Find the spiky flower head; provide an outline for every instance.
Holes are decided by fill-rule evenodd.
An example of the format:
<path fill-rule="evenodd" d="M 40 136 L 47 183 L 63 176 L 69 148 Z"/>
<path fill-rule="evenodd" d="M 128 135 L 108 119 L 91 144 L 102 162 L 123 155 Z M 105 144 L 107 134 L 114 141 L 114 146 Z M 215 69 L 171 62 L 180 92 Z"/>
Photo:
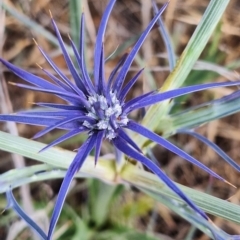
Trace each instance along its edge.
<path fill-rule="evenodd" d="M 0 115 L 0 121 L 12 121 L 35 125 L 47 126 L 46 128 L 35 135 L 35 139 L 45 134 L 54 129 L 64 129 L 69 131 L 45 147 L 42 151 L 76 135 L 84 132 L 88 134 L 88 138 L 78 150 L 76 155 L 68 169 L 60 189 L 52 215 L 48 234 L 45 238 L 41 231 L 41 237 L 50 240 L 63 206 L 70 183 L 92 149 L 95 148 L 95 164 L 99 156 L 103 139 L 110 141 L 114 147 L 131 158 L 142 163 L 154 173 L 181 198 L 193 209 L 206 219 L 208 218 L 203 211 L 198 208 L 173 182 L 155 163 L 142 154 L 141 150 L 133 140 L 127 135 L 125 128 L 142 135 L 147 138 L 161 145 L 176 154 L 201 168 L 213 176 L 223 181 L 226 181 L 207 167 L 165 139 L 137 123 L 129 118 L 129 113 L 135 110 L 143 108 L 159 102 L 186 94 L 211 88 L 223 86 L 232 86 L 240 84 L 240 82 L 211 83 L 180 88 L 161 93 L 155 92 L 150 92 L 137 97 L 128 101 L 125 101 L 126 96 L 144 69 L 142 69 L 123 87 L 124 80 L 135 57 L 148 34 L 151 30 L 158 19 L 167 6 L 167 4 L 164 5 L 151 21 L 134 46 L 131 51 L 123 56 L 106 81 L 104 66 L 105 61 L 104 52 L 104 35 L 109 16 L 116 0 L 110 0 L 103 15 L 98 32 L 95 46 L 93 79 L 91 79 L 87 71 L 84 60 L 84 15 L 82 13 L 80 31 L 80 40 L 79 51 L 71 39 L 70 41 L 79 70 L 76 69 L 68 53 L 56 24 L 52 18 L 52 23 L 54 28 L 68 68 L 74 80 L 74 84 L 66 77 L 39 45 L 37 46 L 44 57 L 57 74 L 57 77 L 49 72 L 42 68 L 42 71 L 55 83 L 51 83 L 46 80 L 17 67 L 3 59 L 0 60 L 9 70 L 32 85 L 20 84 L 14 84 L 18 86 L 35 91 L 53 94 L 66 101 L 66 104 L 45 103 L 41 102 L 36 104 L 47 109 L 40 111 L 27 111 L 12 115 Z"/>

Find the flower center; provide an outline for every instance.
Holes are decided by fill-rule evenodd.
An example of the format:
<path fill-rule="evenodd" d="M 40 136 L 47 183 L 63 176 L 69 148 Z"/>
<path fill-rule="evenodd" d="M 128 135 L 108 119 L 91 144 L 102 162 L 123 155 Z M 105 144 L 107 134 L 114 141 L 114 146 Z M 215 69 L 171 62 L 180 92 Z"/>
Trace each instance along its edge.
<path fill-rule="evenodd" d="M 126 115 L 122 114 L 122 107 L 118 99 L 117 98 L 115 93 L 111 92 L 110 91 L 110 95 L 107 99 L 106 97 L 102 95 L 97 95 L 91 96 L 87 99 L 90 105 L 90 110 L 88 110 L 87 116 L 88 116 L 96 120 L 95 124 L 89 123 L 91 122 L 85 121 L 84 120 L 83 125 L 93 131 L 94 130 L 105 130 L 105 138 L 109 139 L 110 140 L 116 137 L 118 127 L 125 126 L 129 121 Z"/>

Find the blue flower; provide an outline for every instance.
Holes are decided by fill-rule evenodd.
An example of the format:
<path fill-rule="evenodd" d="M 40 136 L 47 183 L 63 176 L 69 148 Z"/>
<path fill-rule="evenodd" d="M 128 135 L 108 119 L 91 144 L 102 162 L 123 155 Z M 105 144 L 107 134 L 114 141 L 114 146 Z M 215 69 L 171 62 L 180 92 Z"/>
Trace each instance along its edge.
<path fill-rule="evenodd" d="M 93 82 L 87 71 L 84 60 L 84 13 L 81 18 L 80 35 L 80 44 L 79 51 L 71 39 L 70 41 L 80 72 L 75 67 L 66 49 L 56 24 L 52 18 L 52 23 L 59 41 L 66 63 L 75 83 L 72 83 L 62 72 L 42 49 L 37 45 L 46 60 L 57 73 L 58 77 L 53 75 L 44 69 L 43 71 L 54 83 L 49 82 L 17 67 L 3 59 L 0 60 L 8 69 L 32 85 L 20 84 L 14 84 L 18 86 L 35 91 L 48 93 L 52 94 L 66 101 L 66 104 L 42 103 L 37 103 L 39 106 L 47 108 L 43 111 L 27 111 L 12 115 L 0 115 L 0 121 L 13 121 L 28 124 L 46 126 L 46 128 L 35 135 L 34 138 L 40 137 L 54 129 L 64 129 L 69 131 L 45 147 L 42 151 L 74 136 L 84 132 L 88 134 L 88 138 L 78 150 L 76 155 L 68 169 L 60 189 L 52 215 L 47 239 L 51 239 L 65 200 L 69 187 L 75 175 L 80 169 L 91 150 L 95 148 L 95 164 L 97 162 L 103 140 L 109 140 L 114 146 L 114 147 L 129 157 L 134 159 L 144 165 L 155 174 L 170 188 L 194 210 L 207 220 L 208 218 L 205 213 L 196 206 L 174 183 L 155 163 L 142 154 L 141 150 L 125 131 L 127 129 L 137 133 L 157 143 L 190 162 L 196 165 L 215 177 L 225 182 L 225 180 L 207 167 L 174 145 L 170 142 L 129 118 L 129 112 L 149 106 L 165 100 L 174 98 L 182 95 L 199 91 L 211 88 L 229 86 L 239 85 L 240 82 L 233 82 L 213 83 L 190 86 L 159 93 L 157 91 L 147 93 L 125 102 L 126 96 L 144 69 L 141 69 L 123 88 L 123 84 L 130 67 L 136 55 L 148 34 L 151 30 L 158 19 L 167 6 L 166 3 L 155 16 L 141 35 L 129 54 L 125 54 L 111 73 L 109 79 L 105 81 L 104 61 L 104 36 L 109 16 L 116 0 L 110 0 L 103 15 L 98 32 L 95 46 L 94 61 Z"/>

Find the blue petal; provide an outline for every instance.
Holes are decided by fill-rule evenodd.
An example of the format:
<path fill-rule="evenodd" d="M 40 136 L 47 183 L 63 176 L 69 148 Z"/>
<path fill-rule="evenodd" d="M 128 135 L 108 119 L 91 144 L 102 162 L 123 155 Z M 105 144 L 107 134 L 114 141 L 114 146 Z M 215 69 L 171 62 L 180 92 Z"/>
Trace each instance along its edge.
<path fill-rule="evenodd" d="M 67 98 L 72 100 L 72 98 L 75 103 L 77 101 L 82 104 L 86 107 L 89 108 L 90 106 L 88 102 L 85 98 L 83 98 L 80 96 L 73 93 L 68 92 L 63 89 L 57 90 L 47 89 L 35 87 L 28 85 L 24 84 L 20 84 L 18 83 L 13 85 L 20 87 L 34 91 L 44 92 L 47 93 L 54 94 L 60 97 L 67 97 Z"/>
<path fill-rule="evenodd" d="M 30 83 L 36 86 L 41 87 L 47 89 L 51 89 L 57 91 L 61 91 L 62 89 L 55 85 L 49 82 L 42 78 L 36 76 L 22 69 L 17 67 L 9 62 L 5 61 L 5 60 L 0 58 L 0 62 L 1 62 L 16 75 L 21 78 Z"/>
<path fill-rule="evenodd" d="M 118 130 L 118 136 L 119 136 L 131 146 L 135 149 L 140 152 L 142 152 L 142 151 L 132 139 L 120 128 Z"/>
<path fill-rule="evenodd" d="M 76 60 L 76 61 L 81 72 L 82 74 L 82 64 L 81 62 L 82 60 L 76 47 L 74 43 L 70 37 L 70 41 L 72 48 L 73 49 Z M 81 78 L 81 81 L 76 81 L 77 86 L 81 89 L 83 89 L 83 92 L 86 94 L 88 94 L 88 92 L 86 88 L 86 86 L 85 79 L 83 78 Z"/>
<path fill-rule="evenodd" d="M 100 102 L 96 102 L 92 104 L 92 108 L 93 107 L 95 111 L 97 116 L 101 119 L 104 119 L 105 118 L 105 114 L 104 110 L 102 110 L 100 106 L 101 106 Z"/>
<path fill-rule="evenodd" d="M 202 84 L 198 85 L 183 87 L 178 89 L 170 90 L 165 92 L 161 92 L 154 95 L 148 96 L 140 101 L 135 101 L 137 100 L 133 99 L 127 102 L 123 107 L 125 113 L 128 113 L 136 109 L 137 109 L 151 105 L 152 105 L 165 100 L 181 96 L 187 94 L 191 93 L 208 89 L 220 87 L 233 86 L 240 85 L 240 81 L 234 81 L 236 82 L 232 82 L 212 83 Z"/>
<path fill-rule="evenodd" d="M 69 110 L 78 110 L 82 108 L 82 106 L 67 105 L 63 104 L 48 103 L 42 102 L 36 102 L 38 103 L 33 103 L 36 105 L 46 107 L 58 109 Z"/>
<path fill-rule="evenodd" d="M 178 130 L 178 133 L 181 133 L 191 135 L 206 144 L 210 147 L 220 156 L 228 163 L 239 172 L 240 172 L 240 166 L 231 158 L 219 147 L 214 143 L 203 136 L 195 132 L 187 130 Z"/>
<path fill-rule="evenodd" d="M 144 69 L 144 68 L 142 69 L 131 79 L 121 91 L 119 96 L 119 100 L 122 101 L 124 100 L 127 94 L 131 88 L 135 83 L 138 79 L 140 75 Z"/>
<path fill-rule="evenodd" d="M 101 48 L 104 40 L 104 36 L 108 20 L 113 7 L 116 1 L 117 0 L 110 0 L 103 14 L 99 27 L 96 40 L 94 56 L 94 79 L 96 88 L 98 89 L 99 78 L 99 74 L 101 58 Z"/>
<path fill-rule="evenodd" d="M 132 110 L 131 106 L 135 106 L 136 105 L 147 97 L 155 96 L 154 93 L 155 95 L 156 91 L 152 91 L 147 93 L 137 96 L 139 97 L 134 98 L 127 102 L 123 105 L 123 112 L 127 112 L 128 113 L 132 111 L 133 110 L 129 111 L 128 110 L 130 107 Z"/>
<path fill-rule="evenodd" d="M 77 48 L 74 43 L 72 39 L 70 38 L 69 38 L 74 54 L 74 55 L 76 59 L 76 61 L 81 72 L 80 74 L 79 72 L 79 77 L 81 81 L 78 81 L 76 78 L 75 81 L 76 85 L 86 94 L 88 93 L 86 88 L 86 84 L 84 84 L 84 78 L 83 80 L 82 76 L 80 76 L 82 72 L 80 63 L 81 61 L 81 59 L 78 51 Z"/>
<path fill-rule="evenodd" d="M 71 115 L 85 115 L 85 113 L 79 110 L 75 110 L 67 111 L 68 110 L 62 111 L 54 111 L 56 110 L 48 111 L 41 111 L 31 110 L 29 111 L 21 111 L 16 114 L 26 115 L 33 116 L 43 117 L 41 116 L 48 117 L 52 117 L 50 116 L 59 117 L 65 117 Z"/>
<path fill-rule="evenodd" d="M 97 134 L 96 142 L 96 146 L 95 149 L 96 147 L 95 158 L 95 166 L 96 166 L 100 153 L 102 143 L 105 133 L 105 131 L 99 131 Z"/>
<path fill-rule="evenodd" d="M 151 30 L 154 25 L 158 19 L 160 15 L 161 15 L 168 5 L 168 3 L 165 3 L 158 13 L 155 16 L 149 24 L 145 30 L 141 35 L 137 42 L 129 54 L 120 71 L 113 86 L 113 90 L 117 92 L 119 97 L 120 90 L 122 86 L 126 76 L 133 61 L 137 53 L 142 45 L 148 34 Z"/>
<path fill-rule="evenodd" d="M 125 53 L 121 58 L 120 60 L 112 71 L 109 77 L 107 85 L 107 91 L 110 92 L 111 87 L 114 80 L 118 71 L 121 67 L 126 59 L 128 55 L 128 53 Z"/>
<path fill-rule="evenodd" d="M 117 148 L 125 154 L 131 158 L 135 159 L 143 164 L 150 170 L 160 178 L 166 185 L 182 199 L 195 211 L 200 214 L 200 215 L 206 219 L 208 219 L 208 218 L 205 213 L 194 204 L 177 186 L 156 164 L 142 154 L 136 151 L 127 145 L 125 141 L 119 137 L 113 139 L 113 142 L 116 148 Z"/>
<path fill-rule="evenodd" d="M 70 122 L 74 122 L 74 121 L 76 122 L 80 125 L 79 121 L 84 122 L 82 121 L 86 121 L 85 120 L 89 122 L 94 121 L 96 121 L 87 116 L 72 116 L 68 117 L 55 123 L 55 124 L 49 126 L 43 130 L 39 132 L 35 135 L 34 135 L 33 139 L 35 139 L 40 137 L 44 135 L 52 130 L 59 128 L 65 125 Z"/>
<path fill-rule="evenodd" d="M 96 142 L 96 134 L 93 134 L 80 148 L 76 156 L 69 167 L 67 171 L 66 175 L 63 180 L 58 196 L 56 202 L 52 215 L 50 222 L 50 225 L 47 237 L 47 240 L 51 240 L 52 239 L 52 235 L 54 231 L 56 225 L 62 209 L 65 199 L 71 183 L 76 173 L 80 169 L 86 158 L 89 154 L 90 152 L 93 148 Z"/>
<path fill-rule="evenodd" d="M 75 68 L 75 67 L 67 51 L 63 41 L 61 35 L 55 22 L 53 18 L 51 18 L 53 26 L 59 42 L 61 48 L 67 65 L 76 83 L 77 82 L 81 82 L 82 80 L 79 75 Z M 81 89 L 81 91 L 76 87 L 74 87 L 74 89 L 79 95 L 83 96 L 83 93 L 84 89 Z"/>
<path fill-rule="evenodd" d="M 6 195 L 8 203 L 8 208 L 10 207 L 14 209 L 21 219 L 22 218 L 43 240 L 47 239 L 47 237 L 46 235 L 40 227 L 27 215 L 19 205 L 15 199 L 13 194 L 11 190 L 8 190 L 6 193 Z"/>
<path fill-rule="evenodd" d="M 117 131 L 118 125 L 116 123 L 116 117 L 112 115 L 110 118 L 109 123 L 113 130 L 116 131 Z"/>
<path fill-rule="evenodd" d="M 84 82 L 87 85 L 85 86 L 87 89 L 89 94 L 93 94 L 96 93 L 96 92 L 93 85 L 91 80 L 88 74 L 84 59 L 85 59 L 84 56 L 84 14 L 82 14 L 81 22 L 80 27 L 80 34 L 81 32 L 80 39 L 80 58 L 79 60 Z M 78 56 L 77 54 L 76 57 Z"/>
<path fill-rule="evenodd" d="M 45 147 L 39 151 L 39 153 L 44 151 L 51 147 L 52 147 L 64 141 L 65 141 L 70 138 L 83 132 L 88 130 L 87 128 L 83 127 L 79 127 L 78 129 L 74 129 L 69 132 L 65 134 L 53 141 Z"/>
<path fill-rule="evenodd" d="M 104 47 L 102 44 L 101 51 L 101 56 L 99 72 L 99 73 L 98 90 L 99 94 L 103 94 L 103 95 L 108 97 L 109 100 L 110 98 L 110 93 L 106 91 L 105 75 L 104 62 L 105 64 L 104 59 Z"/>
<path fill-rule="evenodd" d="M 17 115 L 16 115 L 0 115 L 0 121 L 10 121 L 14 122 L 27 124 L 39 126 L 47 126 L 55 124 L 60 121 L 59 120 L 58 118 L 44 117 L 39 118 L 38 116 Z M 59 128 L 64 129 L 70 130 L 76 128 L 80 124 L 76 124 L 74 121 L 73 123 L 69 123 L 64 125 Z"/>
<path fill-rule="evenodd" d="M 156 134 L 144 127 L 130 120 L 127 126 L 125 127 L 127 128 L 142 135 L 151 140 L 157 143 L 165 148 L 181 157 L 195 165 L 199 167 L 207 172 L 211 175 L 225 182 L 227 182 L 226 180 L 221 177 L 213 171 L 197 160 L 170 142 Z"/>
<path fill-rule="evenodd" d="M 83 92 L 68 79 L 61 71 L 51 59 L 43 50 L 37 43 L 37 46 L 39 50 L 45 59 L 54 70 L 68 86 L 74 91 L 82 97 L 84 97 L 84 96 Z"/>
<path fill-rule="evenodd" d="M 73 92 L 74 92 L 71 88 L 55 76 L 46 70 L 44 68 L 40 67 L 43 72 L 50 78 L 58 85 L 62 88 L 66 90 L 66 91 Z"/>

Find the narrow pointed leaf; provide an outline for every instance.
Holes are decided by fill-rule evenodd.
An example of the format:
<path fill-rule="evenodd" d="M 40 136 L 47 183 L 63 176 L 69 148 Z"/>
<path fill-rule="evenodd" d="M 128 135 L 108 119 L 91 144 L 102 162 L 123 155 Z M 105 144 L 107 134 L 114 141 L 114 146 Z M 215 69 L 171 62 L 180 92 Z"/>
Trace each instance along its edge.
<path fill-rule="evenodd" d="M 148 97 L 155 96 L 156 92 L 157 91 L 153 91 L 146 93 L 132 99 L 127 102 L 123 105 L 123 111 L 126 113 L 133 111 L 132 109 L 134 108 L 135 110 L 135 106 L 139 105 L 139 103 L 143 102 L 141 101 L 147 98 L 145 97 Z M 137 110 L 137 107 L 136 108 Z"/>
<path fill-rule="evenodd" d="M 49 126 L 43 130 L 39 132 L 35 135 L 34 135 L 33 139 L 39 138 L 40 137 L 44 135 L 54 129 L 60 128 L 65 125 L 71 122 L 72 122 L 76 121 L 76 125 L 78 123 L 80 128 L 81 124 L 77 121 L 82 121 L 82 122 L 86 120 L 86 121 L 90 121 L 89 122 L 93 120 L 94 121 L 93 119 L 87 116 L 71 116 L 69 117 L 68 117 L 55 123 L 55 124 Z"/>
<path fill-rule="evenodd" d="M 131 79 L 121 91 L 120 96 L 119 94 L 119 98 L 121 101 L 124 100 L 129 91 L 138 79 L 142 72 L 143 72 L 144 68 L 142 69 Z"/>
<path fill-rule="evenodd" d="M 80 26 L 80 34 L 81 32 L 80 41 L 80 57 L 79 62 L 80 60 L 80 65 L 83 77 L 83 80 L 86 86 L 84 87 L 86 87 L 89 94 L 94 94 L 96 93 L 94 87 L 90 78 L 88 74 L 87 69 L 85 64 L 84 51 L 84 18 L 84 14 L 82 14 L 82 16 Z"/>
<path fill-rule="evenodd" d="M 96 142 L 96 146 L 95 149 L 96 147 L 95 158 L 95 166 L 96 166 L 100 153 L 102 143 L 105 133 L 105 131 L 99 131 L 97 134 Z"/>
<path fill-rule="evenodd" d="M 125 154 L 130 157 L 140 162 L 146 166 L 147 168 L 153 172 L 174 192 L 189 205 L 192 209 L 198 213 L 207 220 L 208 218 L 205 213 L 192 202 L 174 183 L 156 164 L 146 157 L 143 154 L 139 153 L 127 145 L 122 139 L 118 137 L 119 138 L 114 139 L 113 142 L 116 147 Z"/>
<path fill-rule="evenodd" d="M 125 131 L 121 129 L 119 129 L 118 132 L 118 136 L 119 136 L 131 146 L 135 149 L 140 152 L 142 152 L 142 151 L 133 140 L 129 137 L 127 133 L 125 133 Z"/>
<path fill-rule="evenodd" d="M 73 78 L 74 78 L 75 82 L 81 82 L 82 80 L 77 72 L 75 67 L 68 53 L 64 43 L 62 39 L 61 35 L 55 22 L 53 18 L 51 18 L 52 23 L 56 34 L 62 51 L 65 59 L 65 61 L 71 73 Z M 78 94 L 83 95 L 83 91 L 84 89 L 79 90 L 79 88 L 75 87 L 74 89 Z"/>
<path fill-rule="evenodd" d="M 34 104 L 36 105 L 46 107 L 58 109 L 69 110 L 79 110 L 80 108 L 79 106 L 69 105 L 62 104 L 50 103 L 41 102 L 37 102 L 37 103 Z"/>
<path fill-rule="evenodd" d="M 72 47 L 76 60 L 78 66 L 80 70 L 82 75 L 83 75 L 82 72 L 81 61 L 82 61 L 78 51 L 72 39 L 70 38 L 71 47 Z M 75 79 L 75 81 L 76 85 L 86 94 L 87 94 L 87 90 L 85 85 L 84 84 L 85 81 L 84 80 L 82 77 L 78 77 L 80 78 L 80 81 L 76 81 L 77 80 L 79 79 Z"/>
<path fill-rule="evenodd" d="M 106 88 L 105 77 L 104 60 L 104 48 L 102 44 L 101 50 L 102 48 L 101 53 L 101 57 L 100 62 L 99 73 L 98 88 L 98 92 L 103 94 L 105 96 L 109 96 L 109 93 L 107 93 Z"/>
<path fill-rule="evenodd" d="M 125 79 L 127 73 L 135 57 L 143 43 L 149 33 L 159 17 L 161 15 L 168 5 L 168 3 L 165 3 L 158 13 L 159 14 L 156 14 L 140 37 L 129 54 L 122 67 L 118 75 L 114 84 L 113 88 L 115 91 L 119 91 L 121 88 Z"/>
<path fill-rule="evenodd" d="M 47 237 L 47 240 L 51 240 L 52 239 L 52 235 L 54 231 L 56 224 L 62 210 L 65 199 L 71 183 L 76 173 L 81 167 L 86 158 L 95 145 L 96 139 L 96 135 L 94 134 L 82 145 L 78 152 L 76 156 L 73 160 L 67 171 L 66 176 L 65 176 L 60 189 L 55 205 L 50 222 L 50 225 Z"/>
<path fill-rule="evenodd" d="M 5 60 L 0 58 L 0 62 L 3 64 L 13 72 L 14 74 L 28 82 L 36 86 L 47 89 L 51 89 L 56 91 L 60 91 L 63 90 L 59 87 L 49 82 L 42 78 L 36 76 L 14 65 L 9 62 L 5 61 Z"/>
<path fill-rule="evenodd" d="M 62 72 L 52 60 L 43 50 L 37 43 L 37 46 L 39 50 L 45 59 L 48 63 L 61 78 L 73 91 L 77 93 L 81 96 L 84 97 L 84 95 L 81 90 L 82 89 L 80 89 L 71 82 Z"/>
<path fill-rule="evenodd" d="M 46 240 L 47 238 L 46 234 L 43 231 L 31 218 L 27 215 L 19 205 L 15 199 L 13 194 L 11 190 L 7 191 L 6 194 L 8 203 L 8 207 L 10 207 L 14 209 L 15 211 L 19 216 L 21 218 L 27 223 L 30 227 L 31 228 L 42 238 L 40 239 Z"/>
<path fill-rule="evenodd" d="M 77 101 L 83 104 L 87 107 L 89 107 L 89 105 L 88 101 L 80 96 L 73 93 L 68 93 L 70 92 L 65 91 L 62 89 L 60 89 L 60 91 L 53 90 L 51 89 L 47 89 L 35 87 L 29 85 L 23 84 L 14 84 L 19 87 L 20 87 L 34 91 L 42 92 L 47 93 L 54 94 L 60 97 L 67 97 L 69 99 L 73 99 L 73 101 Z"/>
<path fill-rule="evenodd" d="M 94 79 L 96 88 L 98 88 L 99 74 L 100 65 L 101 57 L 101 48 L 102 44 L 104 41 L 104 36 L 108 20 L 113 7 L 116 1 L 117 0 L 110 0 L 104 12 L 100 23 L 96 40 L 94 56 Z"/>
<path fill-rule="evenodd" d="M 183 158 L 193 164 L 197 166 L 207 172 L 211 175 L 221 180 L 226 182 L 227 181 L 213 171 L 197 160 L 179 148 L 170 142 L 158 135 L 152 132 L 146 128 L 132 121 L 129 121 L 127 128 L 142 135 L 147 138 L 155 142 L 172 152 Z"/>
<path fill-rule="evenodd" d="M 42 152 L 62 142 L 68 140 L 66 139 L 72 138 L 72 137 L 81 133 L 87 130 L 85 127 L 79 127 L 79 129 L 74 129 L 65 134 L 53 141 L 42 149 L 39 151 Z"/>
<path fill-rule="evenodd" d="M 50 78 L 59 86 L 67 91 L 74 92 L 71 88 L 55 76 L 43 68 L 40 69 Z"/>
<path fill-rule="evenodd" d="M 38 116 L 34 116 L 20 115 L 13 114 L 11 115 L 0 115 L 0 121 L 9 121 L 14 122 L 27 124 L 39 126 L 47 126 L 56 124 L 59 120 L 58 118 L 48 117 L 43 117 L 39 118 Z M 60 127 L 62 129 L 69 129 L 69 130 L 77 127 L 77 124 L 75 123 L 68 123 Z"/>
<path fill-rule="evenodd" d="M 34 116 L 43 117 L 65 117 L 71 115 L 85 115 L 84 113 L 79 110 L 75 110 L 67 111 L 68 110 L 62 111 L 58 111 L 54 110 L 50 111 L 41 111 L 32 110 L 28 111 L 22 111 L 17 113 L 17 114 L 24 115 Z"/>
<path fill-rule="evenodd" d="M 124 110 L 127 114 L 128 113 L 136 109 L 152 105 L 165 100 L 178 97 L 187 94 L 213 88 L 231 86 L 235 86 L 240 85 L 240 81 L 236 81 L 234 82 L 230 82 L 214 83 L 210 83 L 198 85 L 184 87 L 177 89 L 171 90 L 164 92 L 158 93 L 154 95 L 148 96 L 140 101 L 135 101 L 137 100 L 133 99 L 127 102 L 124 106 Z"/>
<path fill-rule="evenodd" d="M 107 85 L 107 91 L 109 92 L 113 82 L 116 76 L 118 71 L 122 66 L 128 55 L 128 53 L 125 53 L 121 58 L 115 67 L 112 71 L 109 77 Z"/>
<path fill-rule="evenodd" d="M 181 133 L 191 135 L 196 138 L 203 142 L 204 143 L 208 146 L 212 148 L 218 155 L 222 157 L 225 161 L 239 172 L 240 172 L 240 166 L 231 158 L 219 147 L 213 142 L 209 140 L 205 137 L 195 132 L 187 130 L 178 130 L 178 133 Z"/>

